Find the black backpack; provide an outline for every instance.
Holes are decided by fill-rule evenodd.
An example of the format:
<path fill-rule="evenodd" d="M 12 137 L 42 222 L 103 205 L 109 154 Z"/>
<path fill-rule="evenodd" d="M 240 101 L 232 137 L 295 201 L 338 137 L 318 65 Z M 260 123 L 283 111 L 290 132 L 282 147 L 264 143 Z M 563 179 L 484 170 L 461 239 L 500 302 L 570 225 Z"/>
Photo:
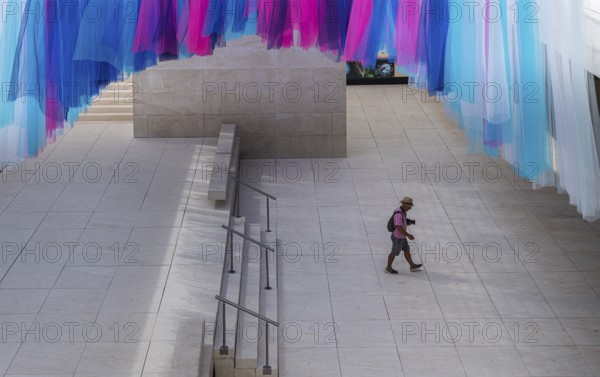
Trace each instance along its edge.
<path fill-rule="evenodd" d="M 401 210 L 397 210 L 396 212 L 395 210 L 393 214 L 388 221 L 387 225 L 387 229 L 389 232 L 393 232 L 395 228 L 394 223 L 394 217 L 396 214 L 401 212 Z"/>

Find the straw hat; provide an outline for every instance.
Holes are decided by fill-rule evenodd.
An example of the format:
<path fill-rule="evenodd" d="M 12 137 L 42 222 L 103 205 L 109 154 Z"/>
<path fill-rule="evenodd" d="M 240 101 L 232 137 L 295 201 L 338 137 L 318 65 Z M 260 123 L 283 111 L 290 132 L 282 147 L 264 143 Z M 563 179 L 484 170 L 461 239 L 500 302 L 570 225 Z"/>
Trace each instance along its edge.
<path fill-rule="evenodd" d="M 401 204 L 406 205 L 412 207 L 414 206 L 413 201 L 414 200 L 410 197 L 404 197 L 401 202 Z"/>

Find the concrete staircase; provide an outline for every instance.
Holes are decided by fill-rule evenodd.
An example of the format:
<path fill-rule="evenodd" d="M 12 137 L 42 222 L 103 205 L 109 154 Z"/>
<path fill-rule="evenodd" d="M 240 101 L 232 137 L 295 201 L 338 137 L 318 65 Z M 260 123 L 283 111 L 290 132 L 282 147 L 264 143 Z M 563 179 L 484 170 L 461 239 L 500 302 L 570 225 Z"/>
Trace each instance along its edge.
<path fill-rule="evenodd" d="M 265 231 L 266 227 L 260 224 L 247 222 L 245 217 L 234 218 L 234 202 L 228 227 L 235 230 L 238 234 L 224 230 L 226 249 L 222 272 L 220 296 L 246 310 L 263 316 L 272 321 L 277 322 L 277 296 L 279 279 L 277 277 L 276 239 L 274 233 Z M 216 377 L 241 377 L 278 376 L 278 328 L 268 324 L 254 315 L 230 305 L 220 304 L 216 314 L 212 359 L 212 363 Z M 231 197 L 239 199 L 237 193 L 238 185 L 235 179 L 239 162 L 239 141 L 235 133 L 235 125 L 223 125 L 220 133 L 214 167 L 209 186 L 209 197 L 230 201 Z M 223 175 L 224 169 L 230 173 Z M 267 356 L 267 342 L 269 351 Z"/>
<path fill-rule="evenodd" d="M 133 122 L 133 107 L 135 90 L 131 77 L 124 81 L 112 83 L 107 87 L 96 97 L 92 101 L 91 107 L 87 109 L 87 113 L 81 113 L 77 122 Z"/>
<path fill-rule="evenodd" d="M 269 324 L 268 337 L 265 319 L 278 324 L 277 299 L 278 286 L 275 232 L 265 232 L 266 225 L 260 224 L 261 220 L 250 222 L 247 218 L 257 218 L 250 207 L 248 217 L 235 217 L 239 185 L 237 179 L 239 168 L 239 139 L 236 135 L 235 125 L 223 125 L 218 140 L 205 140 L 200 158 L 203 168 L 210 171 L 195 172 L 195 207 L 186 207 L 186 211 L 201 210 L 188 218 L 189 226 L 181 228 L 189 233 L 206 226 L 210 228 L 210 245 L 219 244 L 219 252 L 204 250 L 204 240 L 192 238 L 194 243 L 180 245 L 183 259 L 170 269 L 169 278 L 174 282 L 171 290 L 168 279 L 162 292 L 161 309 L 163 305 L 165 318 L 160 326 L 156 324 L 144 364 L 144 375 L 191 377 L 241 377 L 278 376 L 278 328 Z M 226 299 L 231 305 L 222 304 L 220 299 Z M 212 219 L 207 226 L 206 218 Z"/>

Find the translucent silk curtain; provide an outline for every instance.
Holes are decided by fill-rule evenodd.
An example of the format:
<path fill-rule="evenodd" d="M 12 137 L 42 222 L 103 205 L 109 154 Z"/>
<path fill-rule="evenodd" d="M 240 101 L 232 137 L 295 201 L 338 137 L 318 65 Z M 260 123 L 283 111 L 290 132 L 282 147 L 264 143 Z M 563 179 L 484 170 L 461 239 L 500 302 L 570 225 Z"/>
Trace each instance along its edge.
<path fill-rule="evenodd" d="M 594 220 L 600 217 L 600 172 L 590 109 L 590 102 L 585 64 L 587 60 L 586 56 L 582 18 L 583 12 L 582 0 L 546 0 L 540 6 L 540 27 L 547 50 L 546 67 L 552 90 L 551 105 L 554 118 L 555 138 L 556 169 L 558 177 L 557 185 L 559 189 L 568 193 L 571 204 L 576 206 L 585 219 Z"/>
<path fill-rule="evenodd" d="M 375 64 L 380 50 L 385 49 L 400 71 L 408 73 L 413 81 L 430 94 L 443 96 L 447 107 L 467 136 L 470 150 L 500 156 L 515 166 L 522 175 L 537 182 L 537 186 L 554 185 L 570 195 L 570 199 L 587 220 L 600 217 L 600 176 L 597 139 L 593 126 L 597 115 L 590 106 L 590 90 L 585 65 L 582 0 L 485 0 L 478 2 L 463 0 L 99 0 L 26 0 L 18 3 L 3 3 L 0 43 L 2 54 L 0 78 L 4 84 L 0 106 L 0 160 L 9 161 L 34 156 L 75 120 L 90 104 L 92 97 L 111 82 L 143 70 L 159 61 L 211 54 L 229 40 L 246 35 L 257 35 L 268 49 L 298 47 L 304 49 L 316 48 L 334 60 L 358 61 L 371 66 Z"/>

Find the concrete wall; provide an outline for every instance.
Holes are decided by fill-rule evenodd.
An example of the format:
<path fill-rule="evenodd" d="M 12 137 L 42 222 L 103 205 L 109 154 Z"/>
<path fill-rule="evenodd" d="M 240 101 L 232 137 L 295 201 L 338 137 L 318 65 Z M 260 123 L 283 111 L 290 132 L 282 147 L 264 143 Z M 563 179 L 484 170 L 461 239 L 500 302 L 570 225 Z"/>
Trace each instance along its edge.
<path fill-rule="evenodd" d="M 241 151 L 243 158 L 346 157 L 346 101 L 345 64 L 332 62 L 317 51 L 305 51 L 297 49 L 267 51 L 257 38 L 249 37 L 231 43 L 225 48 L 217 49 L 213 56 L 162 63 L 135 76 L 134 137 L 217 137 L 222 123 L 236 123 L 242 140 Z"/>

